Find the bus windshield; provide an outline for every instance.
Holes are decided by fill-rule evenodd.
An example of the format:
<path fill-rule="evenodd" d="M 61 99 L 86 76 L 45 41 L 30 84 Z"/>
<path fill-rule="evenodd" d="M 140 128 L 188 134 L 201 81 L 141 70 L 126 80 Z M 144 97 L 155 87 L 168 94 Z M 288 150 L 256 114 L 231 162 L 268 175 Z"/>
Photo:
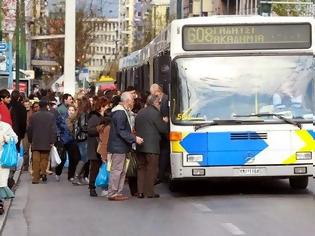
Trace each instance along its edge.
<path fill-rule="evenodd" d="M 276 116 L 250 116 L 246 117 L 246 115 L 262 113 L 278 114 L 291 119 L 298 119 L 311 121 L 313 118 L 313 101 L 314 93 L 313 89 L 314 71 L 314 60 L 312 56 L 240 56 L 238 57 L 215 57 L 181 58 L 176 59 L 175 67 L 176 75 L 172 80 L 172 98 L 171 107 L 172 119 L 174 123 L 192 124 L 193 123 L 202 123 L 220 120 L 280 121 Z"/>

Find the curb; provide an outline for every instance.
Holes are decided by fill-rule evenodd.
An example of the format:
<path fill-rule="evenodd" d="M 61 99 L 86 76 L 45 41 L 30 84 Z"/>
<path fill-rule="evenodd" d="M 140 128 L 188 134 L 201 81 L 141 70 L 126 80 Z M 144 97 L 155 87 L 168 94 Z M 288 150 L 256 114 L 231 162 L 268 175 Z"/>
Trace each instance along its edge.
<path fill-rule="evenodd" d="M 5 201 L 4 200 L 4 205 L 5 213 L 1 216 L 0 217 L 0 235 L 2 235 L 4 227 L 5 226 L 9 211 L 11 206 L 14 199 L 14 198 L 12 199 Z M 23 164 L 22 162 L 21 168 L 15 172 L 14 177 L 13 177 L 15 181 L 15 186 L 13 188 L 13 192 L 15 193 L 17 189 L 19 183 L 20 177 L 23 171 Z"/>

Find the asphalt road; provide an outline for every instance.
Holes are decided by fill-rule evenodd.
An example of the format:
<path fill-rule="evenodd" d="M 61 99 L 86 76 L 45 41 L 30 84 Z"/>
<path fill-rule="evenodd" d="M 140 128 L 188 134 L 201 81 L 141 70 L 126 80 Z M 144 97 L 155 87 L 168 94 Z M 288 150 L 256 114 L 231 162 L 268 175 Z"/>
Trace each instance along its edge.
<path fill-rule="evenodd" d="M 304 191 L 293 191 L 286 180 L 260 181 L 229 181 L 188 183 L 181 187 L 180 191 L 174 194 L 169 191 L 167 185 L 159 185 L 157 192 L 161 193 L 161 199 L 141 199 L 133 198 L 124 202 L 110 202 L 105 197 L 91 198 L 88 194 L 87 186 L 73 186 L 64 178 L 59 184 L 55 181 L 53 175 L 49 177 L 47 184 L 32 185 L 28 174 L 24 173 L 21 177 L 21 181 L 7 219 L 7 223 L 3 232 L 4 236 L 43 235 L 47 236 L 72 235 L 78 236 L 83 235 L 137 236 L 196 235 L 200 236 L 207 235 L 219 236 L 242 235 L 264 236 L 268 235 L 277 236 L 307 236 L 314 235 L 315 229 L 315 180 L 311 178 L 308 190 Z M 126 185 L 126 194 L 128 190 Z"/>

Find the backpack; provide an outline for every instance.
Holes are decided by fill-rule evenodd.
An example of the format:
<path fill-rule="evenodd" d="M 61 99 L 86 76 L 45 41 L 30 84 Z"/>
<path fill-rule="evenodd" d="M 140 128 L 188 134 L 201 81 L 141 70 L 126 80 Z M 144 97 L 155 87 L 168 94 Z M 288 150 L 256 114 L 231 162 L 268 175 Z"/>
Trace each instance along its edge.
<path fill-rule="evenodd" d="M 86 141 L 88 137 L 88 130 L 87 132 L 88 124 L 88 117 L 86 113 L 82 113 L 75 122 L 75 127 L 74 131 L 75 139 L 76 141 L 81 142 Z"/>

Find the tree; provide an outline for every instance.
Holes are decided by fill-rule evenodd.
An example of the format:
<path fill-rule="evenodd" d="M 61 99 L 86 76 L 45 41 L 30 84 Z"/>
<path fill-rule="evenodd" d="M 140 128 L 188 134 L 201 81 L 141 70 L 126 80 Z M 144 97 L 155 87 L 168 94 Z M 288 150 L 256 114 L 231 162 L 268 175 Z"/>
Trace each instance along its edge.
<path fill-rule="evenodd" d="M 306 5 L 302 3 L 311 2 L 308 0 L 300 0 L 301 4 L 290 4 L 286 3 L 282 4 L 273 4 L 272 7 L 272 11 L 279 16 L 301 16 L 310 15 L 312 12 L 312 5 Z M 281 0 L 284 2 L 297 2 L 294 0 Z"/>
<path fill-rule="evenodd" d="M 91 24 L 86 21 L 86 16 L 83 10 L 79 10 L 76 14 L 76 66 L 82 68 L 90 59 L 89 54 L 91 54 L 89 51 L 90 46 L 95 40 L 93 33 L 94 30 Z M 47 46 L 51 59 L 55 60 L 59 65 L 63 67 L 64 61 L 64 39 L 54 39 L 49 42 Z M 49 30 L 51 34 L 64 34 L 65 28 L 65 21 L 62 17 L 62 19 L 49 19 L 48 24 Z"/>

